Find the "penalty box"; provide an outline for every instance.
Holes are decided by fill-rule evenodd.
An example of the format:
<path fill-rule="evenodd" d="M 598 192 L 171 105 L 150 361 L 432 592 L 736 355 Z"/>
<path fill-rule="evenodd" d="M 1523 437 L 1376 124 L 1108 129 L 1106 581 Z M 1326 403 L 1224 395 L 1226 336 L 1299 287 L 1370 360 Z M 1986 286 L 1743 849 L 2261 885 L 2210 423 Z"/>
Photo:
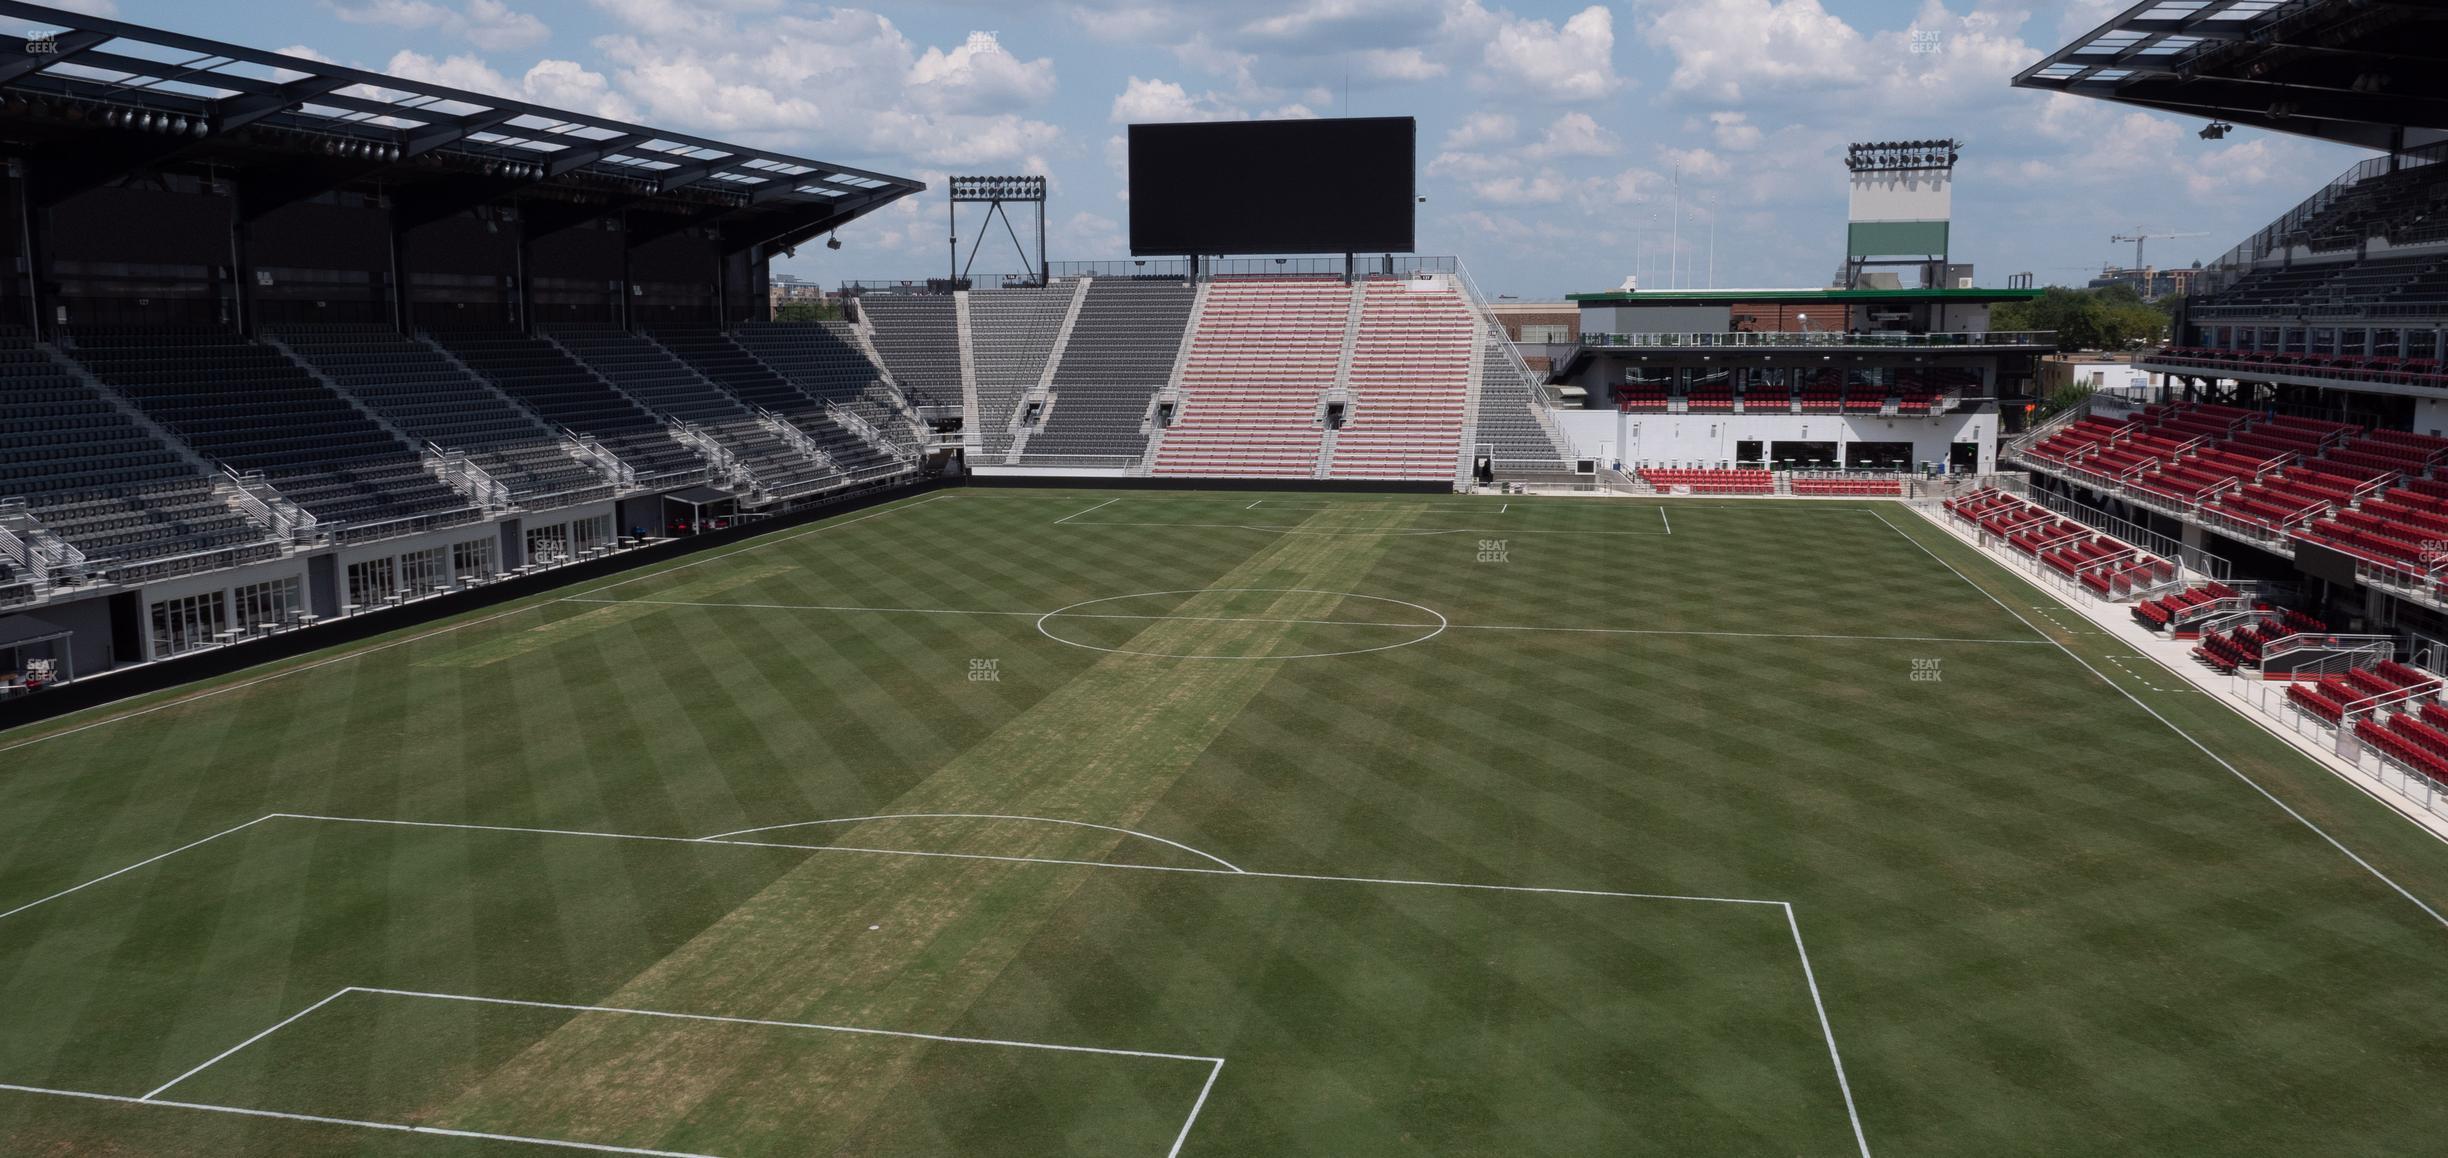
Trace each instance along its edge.
<path fill-rule="evenodd" d="M 15 1093 L 144 1102 L 167 1114 L 295 1115 L 344 1125 L 687 1154 L 763 1153 L 813 1120 L 883 1123 L 901 1140 L 937 1139 L 907 1152 L 1086 1153 L 1246 1152 L 1311 1138 L 1353 1155 L 1444 1148 L 1550 1153 L 1866 1152 L 1793 911 L 1780 902 L 1230 871 L 1186 858 L 1181 868 L 1015 859 L 980 850 L 901 850 L 274 815 L 16 909 L 0 942 L 0 1083 Z M 941 947 L 1006 936 L 985 982 L 963 988 Z M 863 955 L 905 951 L 886 982 L 861 971 Z"/>

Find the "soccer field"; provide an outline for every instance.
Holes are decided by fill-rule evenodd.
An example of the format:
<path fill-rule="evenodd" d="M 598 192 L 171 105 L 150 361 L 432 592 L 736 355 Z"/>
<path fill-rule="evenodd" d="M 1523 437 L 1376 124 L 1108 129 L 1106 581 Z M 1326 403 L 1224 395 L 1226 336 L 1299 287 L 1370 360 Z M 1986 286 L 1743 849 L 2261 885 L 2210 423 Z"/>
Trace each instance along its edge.
<path fill-rule="evenodd" d="M 0 736 L 0 1154 L 516 1154 L 554 1149 L 701 1155 L 1512 1155 L 2419 1154 L 2448 1134 L 2448 848 L 1896 503 L 976 490 L 938 491 L 693 558 Z"/>

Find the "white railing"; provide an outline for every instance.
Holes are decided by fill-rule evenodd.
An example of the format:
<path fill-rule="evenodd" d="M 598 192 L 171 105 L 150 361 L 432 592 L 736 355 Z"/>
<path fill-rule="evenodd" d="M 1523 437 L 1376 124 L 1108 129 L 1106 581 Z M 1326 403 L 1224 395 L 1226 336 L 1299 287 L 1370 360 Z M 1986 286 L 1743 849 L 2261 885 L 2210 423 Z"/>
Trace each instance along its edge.
<path fill-rule="evenodd" d="M 316 516 L 286 499 L 260 471 L 239 471 L 222 463 L 223 478 L 221 486 L 227 488 L 226 496 L 233 507 L 287 542 L 297 544 L 311 540 L 318 534 L 320 524 Z"/>
<path fill-rule="evenodd" d="M 473 504 L 489 512 L 506 509 L 514 505 L 510 490 L 470 459 L 464 452 L 445 448 L 429 441 L 422 447 L 421 460 L 426 470 L 444 484 L 466 497 Z"/>
<path fill-rule="evenodd" d="M 1914 333 L 1875 331 L 1740 331 L 1732 332 L 1640 333 L 1583 332 L 1577 344 L 1584 347 L 1617 348 L 1790 348 L 1865 347 L 1886 348 L 1993 347 L 2055 347 L 2057 335 L 2052 331 L 2007 331 Z"/>
<path fill-rule="evenodd" d="M 562 426 L 560 430 L 560 440 L 565 453 L 597 470 L 614 486 L 621 489 L 633 489 L 639 485 L 636 469 L 620 459 L 593 437 Z"/>
<path fill-rule="evenodd" d="M 1518 347 L 1507 335 L 1490 302 L 1481 292 L 1465 265 L 1455 258 L 1452 272 L 1486 331 L 1486 340 L 1494 342 L 1501 350 L 1507 367 L 1519 376 L 1529 396 L 1529 408 L 1564 467 L 1569 470 L 1577 455 L 1574 442 L 1555 421 L 1549 409 L 1561 405 L 1561 393 L 1555 386 L 1542 382 L 1541 377 L 1529 368 Z M 1482 379 L 1480 389 L 1484 391 L 1488 384 Z"/>
<path fill-rule="evenodd" d="M 905 464 L 915 457 L 909 448 L 890 438 L 865 417 L 828 399 L 825 404 L 825 412 L 828 417 L 866 442 Z"/>
<path fill-rule="evenodd" d="M 2087 398 L 2083 403 L 2070 406 L 2010 440 L 2000 451 L 2000 457 L 2025 454 L 2039 442 L 2088 416 L 2090 409 Z"/>
<path fill-rule="evenodd" d="M 828 471 L 839 471 L 835 460 L 797 427 L 760 405 L 756 407 L 757 419 L 761 427 L 781 440 L 798 453 L 820 464 Z"/>
<path fill-rule="evenodd" d="M 754 474 L 727 448 L 700 427 L 686 421 L 666 416 L 667 430 L 675 440 L 693 449 L 709 462 L 713 478 L 736 490 L 758 490 L 759 486 Z"/>

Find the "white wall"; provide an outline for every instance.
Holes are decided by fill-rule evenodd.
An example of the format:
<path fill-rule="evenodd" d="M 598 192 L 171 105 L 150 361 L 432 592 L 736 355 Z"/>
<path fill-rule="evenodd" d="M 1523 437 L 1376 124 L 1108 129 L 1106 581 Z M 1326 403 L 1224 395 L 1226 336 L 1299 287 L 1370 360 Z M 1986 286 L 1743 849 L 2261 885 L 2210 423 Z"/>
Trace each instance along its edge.
<path fill-rule="evenodd" d="M 1992 413 L 1957 413 L 1928 418 L 1889 418 L 1872 415 L 1683 415 L 1581 410 L 1550 411 L 1574 442 L 1577 456 L 1624 462 L 1627 467 L 1643 464 L 1731 465 L 1737 442 L 1823 441 L 1847 444 L 1854 442 L 1911 442 L 1914 462 L 1948 462 L 1952 443 L 1978 442 L 1980 472 L 1994 471 L 1999 416 Z"/>
<path fill-rule="evenodd" d="M 2448 401 L 2423 398 L 2417 398 L 2412 401 L 2413 410 L 2410 427 L 2414 432 L 2435 435 L 2448 434 Z"/>

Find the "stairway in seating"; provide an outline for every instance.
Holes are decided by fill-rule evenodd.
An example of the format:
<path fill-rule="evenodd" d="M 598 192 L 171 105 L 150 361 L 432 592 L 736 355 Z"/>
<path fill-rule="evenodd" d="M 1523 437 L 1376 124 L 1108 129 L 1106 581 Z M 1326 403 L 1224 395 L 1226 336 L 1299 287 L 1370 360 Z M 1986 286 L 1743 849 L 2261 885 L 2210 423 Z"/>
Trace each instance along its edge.
<path fill-rule="evenodd" d="M 1151 474 L 1162 476 L 1312 478 L 1322 445 L 1320 401 L 1334 387 L 1351 317 L 1351 289 L 1338 278 L 1221 279 L 1209 284 L 1205 305 L 1194 320 L 1182 376 L 1183 404 L 1173 424 L 1164 432 Z"/>

